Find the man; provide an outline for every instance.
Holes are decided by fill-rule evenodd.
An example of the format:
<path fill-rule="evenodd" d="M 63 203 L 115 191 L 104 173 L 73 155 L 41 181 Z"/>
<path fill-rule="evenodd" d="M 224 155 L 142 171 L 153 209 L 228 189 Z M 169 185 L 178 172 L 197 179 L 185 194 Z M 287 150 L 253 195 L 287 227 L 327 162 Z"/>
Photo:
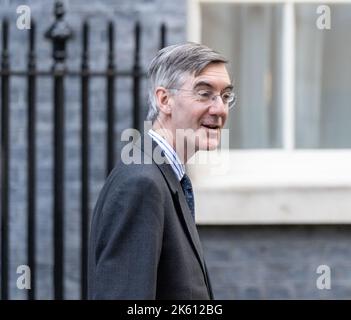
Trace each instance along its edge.
<path fill-rule="evenodd" d="M 227 118 L 228 110 L 234 99 L 233 87 L 226 69 L 226 59 L 206 46 L 190 43 L 168 46 L 160 51 L 149 66 L 149 79 L 150 83 L 148 120 L 152 120 L 152 127 L 133 148 L 133 157 L 144 160 L 140 163 L 120 160 L 108 178 L 95 207 L 92 224 L 89 254 L 89 298 L 96 299 L 214 299 L 194 218 L 195 211 L 193 194 L 190 179 L 186 174 L 184 164 L 199 150 L 214 150 L 220 142 L 220 132 Z"/>

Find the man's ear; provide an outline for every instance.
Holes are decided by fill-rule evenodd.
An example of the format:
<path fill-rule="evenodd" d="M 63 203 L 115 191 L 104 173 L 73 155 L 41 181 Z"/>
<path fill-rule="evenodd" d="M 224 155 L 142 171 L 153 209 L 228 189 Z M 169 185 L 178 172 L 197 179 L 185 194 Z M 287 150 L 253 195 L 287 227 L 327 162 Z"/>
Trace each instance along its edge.
<path fill-rule="evenodd" d="M 171 114 L 171 109 L 170 105 L 171 101 L 170 100 L 172 99 L 168 90 L 163 87 L 157 87 L 155 91 L 156 98 L 160 112 L 164 113 L 168 115 Z"/>

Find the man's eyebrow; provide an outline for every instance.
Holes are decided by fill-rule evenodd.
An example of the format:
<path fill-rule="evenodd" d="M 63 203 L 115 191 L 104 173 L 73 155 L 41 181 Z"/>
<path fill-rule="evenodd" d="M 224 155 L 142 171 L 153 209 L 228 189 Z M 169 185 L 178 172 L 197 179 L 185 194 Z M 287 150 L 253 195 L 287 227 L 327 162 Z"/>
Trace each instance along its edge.
<path fill-rule="evenodd" d="M 210 88 L 213 88 L 213 86 L 209 83 L 205 81 L 199 81 L 199 82 L 195 84 L 194 89 L 201 86 L 206 86 Z"/>
<path fill-rule="evenodd" d="M 195 84 L 194 89 L 199 88 L 197 87 L 205 86 L 213 89 L 214 88 L 213 85 L 212 86 L 209 82 L 203 81 L 199 81 L 199 82 Z M 230 90 L 233 90 L 234 88 L 234 86 L 230 84 L 231 85 L 226 86 L 223 90 L 222 88 L 222 91 Z"/>
<path fill-rule="evenodd" d="M 234 86 L 233 85 L 229 85 L 225 87 L 222 91 L 231 90 L 231 91 L 234 90 Z"/>

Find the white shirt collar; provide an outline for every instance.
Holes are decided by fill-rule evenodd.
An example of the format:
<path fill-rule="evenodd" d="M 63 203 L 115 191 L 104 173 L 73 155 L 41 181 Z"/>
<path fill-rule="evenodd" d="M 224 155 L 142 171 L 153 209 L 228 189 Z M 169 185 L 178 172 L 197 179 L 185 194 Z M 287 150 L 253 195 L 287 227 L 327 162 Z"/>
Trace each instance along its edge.
<path fill-rule="evenodd" d="M 151 128 L 148 132 L 148 133 L 152 138 L 160 147 L 164 152 L 166 157 L 170 164 L 179 181 L 181 180 L 185 173 L 185 168 L 184 164 L 182 164 L 176 152 L 168 142 L 160 135 L 152 129 Z"/>

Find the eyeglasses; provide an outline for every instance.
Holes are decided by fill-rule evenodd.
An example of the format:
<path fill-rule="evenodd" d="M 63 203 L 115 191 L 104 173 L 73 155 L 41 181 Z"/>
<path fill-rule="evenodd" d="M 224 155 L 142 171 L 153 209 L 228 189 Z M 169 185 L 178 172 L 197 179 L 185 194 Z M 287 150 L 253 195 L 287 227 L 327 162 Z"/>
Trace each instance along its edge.
<path fill-rule="evenodd" d="M 217 95 L 211 90 L 200 89 L 198 90 L 190 90 L 174 88 L 167 88 L 170 90 L 175 90 L 180 91 L 191 92 L 193 96 L 197 101 L 205 103 L 208 103 L 212 101 L 216 100 L 217 97 L 221 97 L 223 104 L 227 106 L 228 110 L 233 108 L 235 106 L 237 97 L 236 98 L 236 94 L 232 91 L 226 91 L 218 95 Z"/>

